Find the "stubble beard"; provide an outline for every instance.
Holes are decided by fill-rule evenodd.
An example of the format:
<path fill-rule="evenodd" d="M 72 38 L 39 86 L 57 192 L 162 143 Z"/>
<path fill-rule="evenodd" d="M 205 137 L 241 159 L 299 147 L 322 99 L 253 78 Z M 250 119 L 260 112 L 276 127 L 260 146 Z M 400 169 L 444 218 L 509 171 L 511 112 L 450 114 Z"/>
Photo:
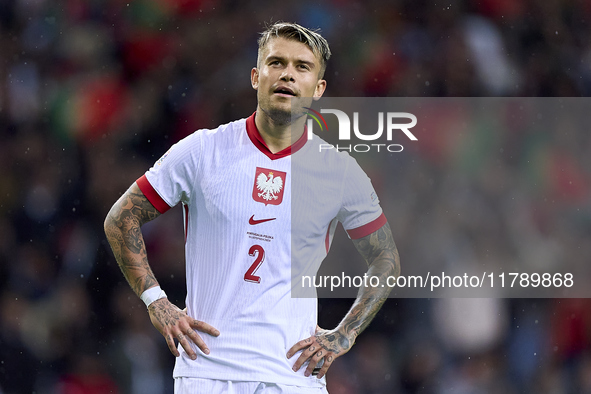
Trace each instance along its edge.
<path fill-rule="evenodd" d="M 291 125 L 295 119 L 293 119 L 291 111 L 284 110 L 284 109 L 270 107 L 272 108 L 262 109 L 272 121 L 277 125 L 284 126 Z"/>
<path fill-rule="evenodd" d="M 301 106 L 301 103 L 297 100 L 291 103 L 290 109 L 285 109 L 277 106 L 273 106 L 270 102 L 270 100 L 266 100 L 265 105 L 261 105 L 261 109 L 268 117 L 274 124 L 281 126 L 287 126 L 292 124 L 300 118 L 305 115 L 304 110 Z M 294 104 L 296 109 L 294 111 Z"/>

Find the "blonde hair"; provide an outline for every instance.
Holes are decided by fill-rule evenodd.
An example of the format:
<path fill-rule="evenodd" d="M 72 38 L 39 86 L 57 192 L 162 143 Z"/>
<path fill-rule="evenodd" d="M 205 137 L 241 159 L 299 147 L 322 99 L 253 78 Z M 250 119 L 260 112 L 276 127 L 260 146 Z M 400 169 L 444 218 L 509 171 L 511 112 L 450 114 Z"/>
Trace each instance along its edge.
<path fill-rule="evenodd" d="M 291 40 L 295 40 L 305 44 L 311 49 L 314 54 L 320 61 L 321 69 L 320 68 L 319 78 L 322 78 L 326 69 L 326 65 L 331 53 L 328 43 L 325 38 L 318 33 L 319 30 L 313 31 L 295 23 L 280 22 L 276 22 L 261 33 L 261 35 L 258 40 L 258 51 L 257 66 L 260 67 L 261 53 L 271 39 L 280 37 Z"/>

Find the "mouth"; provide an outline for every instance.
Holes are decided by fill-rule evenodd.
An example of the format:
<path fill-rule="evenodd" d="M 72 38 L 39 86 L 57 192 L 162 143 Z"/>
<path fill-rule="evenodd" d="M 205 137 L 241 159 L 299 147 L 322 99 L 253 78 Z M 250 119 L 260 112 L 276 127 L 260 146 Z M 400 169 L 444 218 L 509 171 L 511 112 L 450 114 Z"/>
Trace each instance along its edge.
<path fill-rule="evenodd" d="M 296 96 L 295 92 L 291 89 L 287 87 L 283 86 L 279 86 L 281 87 L 277 87 L 274 91 L 274 94 L 284 97 L 296 97 Z"/>

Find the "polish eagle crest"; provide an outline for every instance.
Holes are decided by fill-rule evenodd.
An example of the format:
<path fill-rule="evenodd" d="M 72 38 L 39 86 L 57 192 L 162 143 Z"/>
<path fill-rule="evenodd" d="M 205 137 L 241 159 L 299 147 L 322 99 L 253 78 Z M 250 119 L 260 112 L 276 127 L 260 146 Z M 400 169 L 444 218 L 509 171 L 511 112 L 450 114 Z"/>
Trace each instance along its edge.
<path fill-rule="evenodd" d="M 252 197 L 254 201 L 268 205 L 279 205 L 283 202 L 283 197 L 286 186 L 286 181 L 287 173 L 279 170 L 259 167 L 256 167 L 253 183 Z"/>
<path fill-rule="evenodd" d="M 267 201 L 275 200 L 279 199 L 277 195 L 283 187 L 283 179 L 279 176 L 274 176 L 273 172 L 269 172 L 268 177 L 264 172 L 260 172 L 256 179 L 256 186 L 259 192 L 257 195 Z"/>

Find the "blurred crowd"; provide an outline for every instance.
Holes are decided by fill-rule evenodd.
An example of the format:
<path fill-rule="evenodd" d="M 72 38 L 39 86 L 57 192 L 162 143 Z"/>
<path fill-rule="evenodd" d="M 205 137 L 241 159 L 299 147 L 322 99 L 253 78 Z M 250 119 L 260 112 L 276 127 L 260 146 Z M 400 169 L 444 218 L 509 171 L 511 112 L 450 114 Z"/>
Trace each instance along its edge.
<path fill-rule="evenodd" d="M 334 0 L 326 2 L 183 0 L 0 0 L 0 157 L 9 169 L 0 173 L 0 393 L 106 393 L 155 394 L 172 393 L 172 357 L 161 335 L 152 327 L 142 302 L 128 288 L 101 231 L 104 218 L 116 198 L 174 143 L 196 129 L 211 127 L 251 115 L 257 99 L 248 78 L 256 62 L 257 36 L 266 23 L 280 20 L 295 21 L 307 27 L 321 27 L 334 52 L 326 73 L 330 97 L 589 96 L 591 88 L 591 4 L 585 0 L 495 0 L 435 2 L 420 1 Z M 407 155 L 392 157 L 389 171 L 368 170 L 380 195 L 396 196 L 385 205 L 404 266 L 418 260 L 445 267 L 456 261 L 499 261 L 505 259 L 540 262 L 537 266 L 552 270 L 560 261 L 589 260 L 591 227 L 590 191 L 591 179 L 591 136 L 576 130 L 560 134 L 515 130 L 499 135 L 482 129 L 461 149 L 450 149 L 452 134 L 429 137 L 431 143 Z M 584 299 L 500 299 L 390 299 L 350 353 L 335 362 L 327 377 L 331 394 L 350 393 L 591 393 L 591 301 Z M 181 211 L 177 208 L 143 227 L 151 264 L 169 298 L 183 308 L 185 292 Z M 352 300 L 324 299 L 320 301 L 320 326 L 336 326 Z M 467 212 L 461 219 L 449 213 Z"/>

